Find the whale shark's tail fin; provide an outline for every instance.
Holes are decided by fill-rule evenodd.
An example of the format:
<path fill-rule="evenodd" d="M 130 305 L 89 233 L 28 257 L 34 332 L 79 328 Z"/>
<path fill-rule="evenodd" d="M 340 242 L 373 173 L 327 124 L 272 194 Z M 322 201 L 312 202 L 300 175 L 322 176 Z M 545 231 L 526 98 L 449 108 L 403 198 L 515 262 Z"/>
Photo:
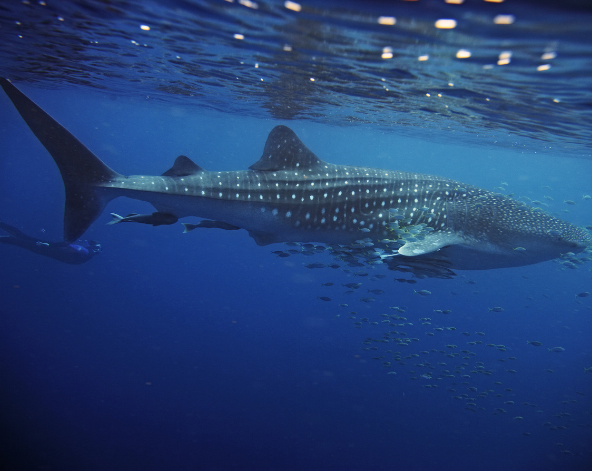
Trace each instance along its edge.
<path fill-rule="evenodd" d="M 68 131 L 21 92 L 5 78 L 0 78 L 0 85 L 13 103 L 19 113 L 38 139 L 52 156 L 60 171 L 65 189 L 64 238 L 68 243 L 77 240 L 87 229 L 94 220 L 100 215 L 110 198 L 97 188 L 98 183 L 110 181 L 121 176 L 106 165 Z"/>

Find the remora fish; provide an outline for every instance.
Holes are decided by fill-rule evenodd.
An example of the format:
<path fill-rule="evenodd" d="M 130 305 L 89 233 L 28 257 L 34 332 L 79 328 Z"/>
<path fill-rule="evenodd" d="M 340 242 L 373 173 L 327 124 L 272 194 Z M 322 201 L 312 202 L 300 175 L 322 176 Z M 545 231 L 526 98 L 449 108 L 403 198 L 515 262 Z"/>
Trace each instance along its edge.
<path fill-rule="evenodd" d="M 442 177 L 362 167 L 334 165 L 321 160 L 302 143 L 292 130 L 285 126 L 276 126 L 269 135 L 261 158 L 246 171 L 209 172 L 183 156 L 178 157 L 172 167 L 160 176 L 135 175 L 123 176 L 112 170 L 58 123 L 5 79 L 0 79 L 0 84 L 32 131 L 53 157 L 61 173 L 65 188 L 64 239 L 69 242 L 77 240 L 99 216 L 108 202 L 121 196 L 149 202 L 160 212 L 179 218 L 193 216 L 210 219 L 246 230 L 259 246 L 280 242 L 315 242 L 351 245 L 362 236 L 379 241 L 391 237 L 400 220 L 412 227 L 423 227 L 426 231 L 419 238 L 399 239 L 398 251 L 388 261 L 396 265 L 417 263 L 418 269 L 430 270 L 431 261 L 457 269 L 485 269 L 526 265 L 556 258 L 567 252 L 580 252 L 592 243 L 592 238 L 585 230 L 504 196 Z"/>
<path fill-rule="evenodd" d="M 162 212 L 155 212 L 151 214 L 143 214 L 131 213 L 124 217 L 121 216 L 115 213 L 111 213 L 112 221 L 108 222 L 107 225 L 112 225 L 124 222 L 132 222 L 153 225 L 153 226 L 166 225 L 170 225 L 177 222 L 178 218 L 174 215 Z"/>

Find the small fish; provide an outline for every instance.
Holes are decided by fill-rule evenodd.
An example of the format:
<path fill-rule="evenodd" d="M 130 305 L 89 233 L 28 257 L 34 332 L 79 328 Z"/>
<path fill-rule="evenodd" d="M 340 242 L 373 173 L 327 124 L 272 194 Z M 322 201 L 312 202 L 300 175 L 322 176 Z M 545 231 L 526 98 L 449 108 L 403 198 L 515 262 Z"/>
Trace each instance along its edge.
<path fill-rule="evenodd" d="M 574 201 L 570 200 L 564 200 L 564 204 L 565 203 L 569 205 L 575 205 L 576 203 Z"/>
<path fill-rule="evenodd" d="M 587 297 L 591 294 L 588 292 L 581 292 L 576 295 L 576 297 Z"/>
<path fill-rule="evenodd" d="M 349 283 L 345 284 L 342 284 L 342 286 L 352 289 L 358 289 L 361 285 L 362 287 L 362 283 Z"/>
<path fill-rule="evenodd" d="M 513 249 L 515 251 L 522 252 L 526 251 L 526 248 L 522 247 L 517 247 Z"/>
<path fill-rule="evenodd" d="M 303 266 L 310 269 L 323 268 L 327 266 L 323 263 L 316 262 L 318 263 L 312 263 L 306 264 Z"/>
<path fill-rule="evenodd" d="M 382 290 L 378 289 L 369 290 L 368 288 L 367 292 L 372 293 L 376 295 L 380 295 L 386 293 Z"/>
<path fill-rule="evenodd" d="M 328 282 L 326 283 L 322 283 L 321 286 L 324 286 L 329 287 L 334 285 L 334 283 L 332 282 Z"/>
<path fill-rule="evenodd" d="M 362 300 L 360 301 L 368 303 L 371 302 L 373 302 L 377 299 L 370 297 L 364 297 L 360 299 Z"/>
<path fill-rule="evenodd" d="M 494 308 L 489 308 L 489 312 L 493 311 L 494 312 L 500 312 L 504 311 L 504 308 L 502 307 L 492 307 Z"/>
<path fill-rule="evenodd" d="M 154 212 L 150 214 L 141 214 L 131 213 L 124 217 L 121 216 L 115 213 L 111 213 L 113 220 L 106 224 L 111 225 L 126 222 L 133 222 L 153 225 L 154 226 L 175 224 L 178 220 L 177 216 L 164 212 Z"/>
<path fill-rule="evenodd" d="M 325 296 L 321 296 L 316 298 L 326 302 L 331 301 L 331 298 Z"/>
<path fill-rule="evenodd" d="M 543 344 L 542 342 L 536 341 L 527 341 L 527 344 L 535 346 L 542 346 Z"/>
<path fill-rule="evenodd" d="M 421 296 L 428 296 L 432 294 L 430 291 L 426 290 L 420 290 L 418 291 L 414 290 L 414 293 L 419 294 Z"/>
<path fill-rule="evenodd" d="M 561 352 L 565 351 L 565 348 L 561 347 L 554 347 L 552 348 L 548 348 L 549 352 Z"/>

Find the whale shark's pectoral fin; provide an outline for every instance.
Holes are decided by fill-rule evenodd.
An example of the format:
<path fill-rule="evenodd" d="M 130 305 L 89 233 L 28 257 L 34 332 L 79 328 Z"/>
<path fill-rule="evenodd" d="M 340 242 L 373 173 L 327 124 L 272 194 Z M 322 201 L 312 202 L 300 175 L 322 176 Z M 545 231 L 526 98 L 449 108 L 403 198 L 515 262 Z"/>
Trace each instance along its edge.
<path fill-rule="evenodd" d="M 423 240 L 421 240 L 414 242 L 408 242 L 398 249 L 398 253 L 401 255 L 412 257 L 435 252 L 447 246 L 463 243 L 464 239 L 458 235 L 453 233 L 435 233 L 427 235 Z"/>
<path fill-rule="evenodd" d="M 276 243 L 283 242 L 276 235 L 269 233 L 265 232 L 249 231 L 249 235 L 255 242 L 259 246 L 264 246 Z"/>

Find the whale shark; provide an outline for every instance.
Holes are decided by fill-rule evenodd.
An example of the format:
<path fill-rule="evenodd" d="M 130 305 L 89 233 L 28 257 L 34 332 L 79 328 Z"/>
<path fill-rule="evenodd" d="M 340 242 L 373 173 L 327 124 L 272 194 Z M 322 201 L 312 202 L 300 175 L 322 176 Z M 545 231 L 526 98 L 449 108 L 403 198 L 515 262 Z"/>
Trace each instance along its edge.
<path fill-rule="evenodd" d="M 313 242 L 325 244 L 343 259 L 351 261 L 359 256 L 370 261 L 384 261 L 392 268 L 432 276 L 449 277 L 452 269 L 473 270 L 512 267 L 538 263 L 585 250 L 592 245 L 592 238 L 586 230 L 506 196 L 443 177 L 359 166 L 335 165 L 322 160 L 306 146 L 288 126 L 278 125 L 269 132 L 261 158 L 246 170 L 230 171 L 207 171 L 185 156 L 178 156 L 172 167 L 160 175 L 122 175 L 111 169 L 67 130 L 7 80 L 2 78 L 0 84 L 27 125 L 53 158 L 61 174 L 65 188 L 64 241 L 76 241 L 101 214 L 109 201 L 122 196 L 151 203 L 157 211 L 153 214 L 135 218 L 145 222 L 157 221 L 161 224 L 192 216 L 211 221 L 200 226 L 233 229 L 245 229 L 258 245 L 286 242 Z"/>

